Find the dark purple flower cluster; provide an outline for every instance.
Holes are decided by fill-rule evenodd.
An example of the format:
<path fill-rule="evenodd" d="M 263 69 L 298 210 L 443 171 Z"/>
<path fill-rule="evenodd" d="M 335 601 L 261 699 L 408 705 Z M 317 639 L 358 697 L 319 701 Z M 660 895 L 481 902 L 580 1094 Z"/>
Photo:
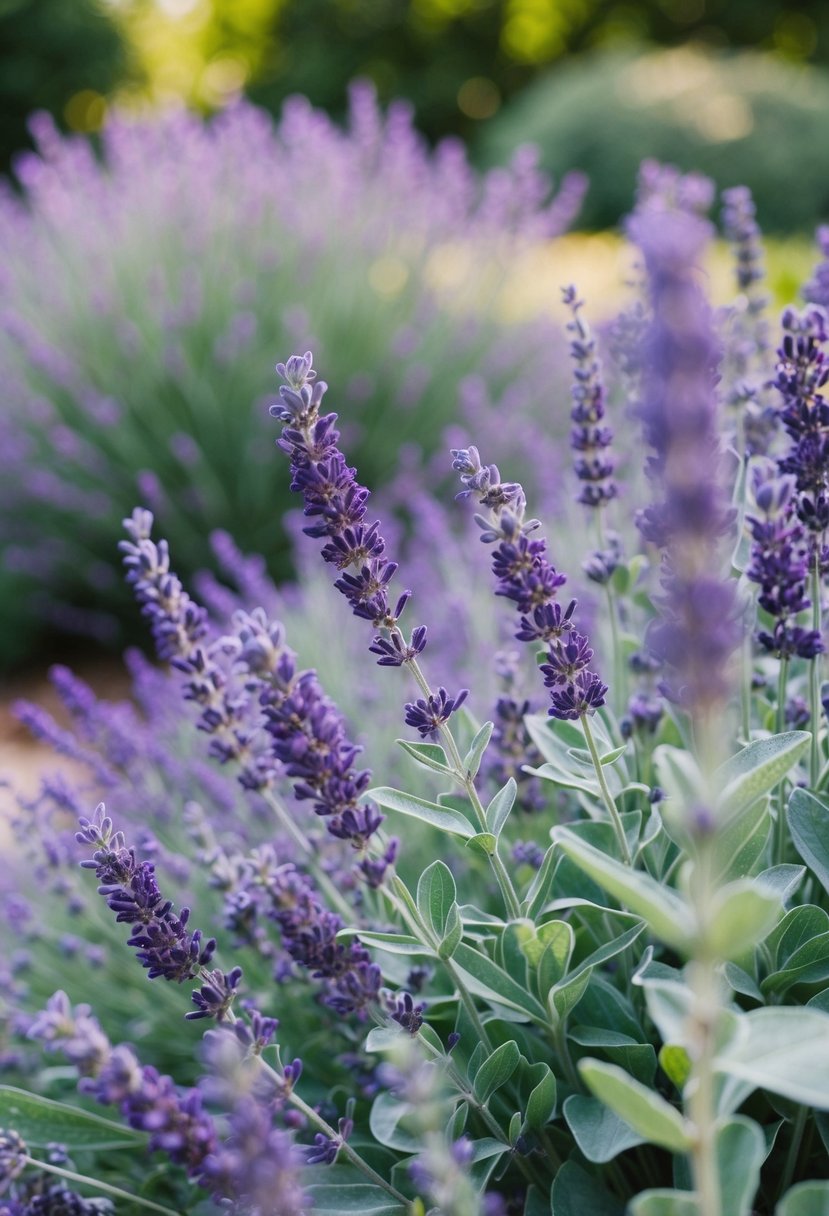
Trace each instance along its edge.
<path fill-rule="evenodd" d="M 219 1203 L 247 1216 L 268 1216 L 276 1210 L 283 1216 L 299 1216 L 307 1209 L 297 1176 L 298 1158 L 288 1135 L 273 1126 L 273 1104 L 281 1095 L 271 1092 L 268 1100 L 259 1101 L 253 1093 L 229 1094 L 228 1137 L 220 1142 L 213 1118 L 204 1108 L 200 1089 L 179 1090 L 171 1078 L 140 1062 L 130 1045 L 112 1045 L 85 1004 L 73 1009 L 65 993 L 57 991 L 31 1025 L 28 1036 L 44 1043 L 49 1051 L 62 1051 L 77 1065 L 82 1077 L 80 1088 L 102 1104 L 116 1106 L 129 1126 L 149 1134 L 149 1150 L 163 1152 Z M 249 1053 L 255 1055 L 272 1036 L 277 1023 L 253 1013 L 250 1025 L 240 1023 L 219 1033 L 237 1044 L 236 1065 Z M 299 1074 L 298 1060 L 284 1070 L 288 1087 Z M 209 1082 L 206 1089 L 218 1097 L 221 1086 Z"/>
<path fill-rule="evenodd" d="M 187 929 L 190 910 L 184 907 L 179 915 L 174 914 L 172 901 L 164 899 L 157 885 L 154 863 L 137 860 L 134 849 L 127 848 L 123 833 L 114 831 L 112 820 L 105 813 L 104 804 L 99 804 L 94 821 L 82 819 L 76 837 L 79 843 L 94 845 L 93 857 L 80 863 L 85 868 L 93 869 L 100 883 L 98 890 L 116 916 L 117 922 L 132 925 L 132 932 L 127 944 L 135 948 L 139 960 L 148 971 L 149 979 L 162 978 L 180 983 L 194 978 L 208 965 L 217 946 L 214 938 L 203 942 L 200 929 L 192 933 Z M 217 1013 L 222 1009 L 224 998 L 216 1006 Z M 238 982 L 238 977 L 230 988 L 229 997 Z"/>
<path fill-rule="evenodd" d="M 423 1014 L 426 1007 L 424 1003 L 415 1003 L 409 992 L 391 992 L 387 991 L 383 994 L 384 998 L 383 1005 L 386 1012 L 392 1020 L 414 1037 L 417 1035 L 423 1024 Z"/>
<path fill-rule="evenodd" d="M 782 318 L 784 337 L 780 348 L 774 383 L 782 398 L 781 421 L 791 440 L 791 447 L 779 464 L 781 472 L 794 475 L 796 483 L 796 509 L 798 517 L 811 532 L 822 535 L 829 526 L 829 406 L 821 391 L 829 380 L 829 359 L 824 348 L 828 339 L 826 314 L 818 306 L 811 306 L 800 313 L 788 308 Z"/>
<path fill-rule="evenodd" d="M 721 463 L 714 382 L 718 351 L 710 310 L 698 282 L 698 263 L 710 234 L 709 224 L 686 210 L 645 212 L 630 219 L 630 232 L 644 254 L 650 289 L 652 320 L 642 348 L 646 370 L 640 411 L 646 439 L 653 453 L 648 470 L 659 500 L 639 515 L 636 521 L 644 537 L 662 548 L 660 617 L 649 631 L 648 646 L 671 670 L 665 690 L 695 714 L 729 696 L 728 661 L 739 637 L 733 582 L 720 575 L 719 543 L 732 526 L 733 516 L 718 477 Z"/>
<path fill-rule="evenodd" d="M 606 413 L 604 383 L 595 339 L 580 313 L 585 303 L 578 298 L 574 285 L 562 289 L 563 301 L 570 311 L 571 318 L 566 327 L 571 334 L 570 353 L 574 376 L 571 392 L 572 400 L 571 418 L 573 423 L 570 440 L 574 453 L 574 466 L 577 478 L 583 483 L 576 500 L 587 506 L 597 508 L 616 497 L 619 490 L 613 478 L 615 460 L 610 449 L 614 432 L 604 421 Z"/>
<path fill-rule="evenodd" d="M 551 716 L 564 719 L 577 719 L 583 714 L 593 712 L 604 704 L 607 688 L 597 674 L 588 670 L 587 665 L 593 655 L 587 639 L 575 631 L 572 619 L 577 604 L 573 600 L 564 611 L 553 599 L 558 589 L 567 580 L 549 563 L 545 538 L 530 539 L 529 534 L 540 526 L 537 520 L 524 521 L 526 498 L 519 483 L 502 483 L 497 465 L 482 465 L 478 449 L 452 449 L 453 465 L 465 488 L 457 497 L 464 498 L 475 494 L 480 505 L 488 509 L 488 517 L 476 515 L 483 543 L 496 544 L 491 567 L 498 581 L 496 593 L 513 601 L 521 615 L 517 639 L 530 642 L 544 641 L 549 645 L 544 681 L 551 690 Z"/>
<path fill-rule="evenodd" d="M 357 769 L 355 762 L 362 749 L 349 739 L 342 714 L 324 693 L 314 671 L 307 671 L 287 681 L 264 683 L 260 699 L 266 716 L 266 728 L 272 741 L 273 752 L 292 781 L 297 799 L 311 801 L 316 814 L 325 818 L 328 831 L 337 838 L 349 841 L 363 852 L 385 818 L 371 802 L 360 801 L 371 781 L 371 771 Z M 379 882 L 367 858 L 360 862 L 361 873 L 375 885 Z M 386 862 L 391 863 L 396 855 L 396 841 Z"/>
<path fill-rule="evenodd" d="M 223 763 L 234 761 L 241 766 L 240 781 L 246 789 L 259 790 L 266 788 L 274 778 L 273 766 L 257 744 L 259 733 L 259 713 L 239 681 L 235 680 L 222 656 L 229 646 L 224 639 L 210 641 L 206 610 L 193 601 L 170 566 L 169 548 L 165 539 L 155 543 L 150 539 L 154 516 L 148 511 L 137 507 L 130 518 L 122 521 L 130 539 L 119 543 L 127 573 L 126 578 L 150 623 L 158 655 L 186 676 L 184 697 L 202 707 L 198 727 L 211 736 L 210 752 Z M 284 636 L 280 626 L 275 622 L 269 640 L 268 656 L 275 666 L 283 647 Z"/>
<path fill-rule="evenodd" d="M 397 569 L 397 563 L 387 560 L 384 539 L 379 533 L 379 521 L 366 524 L 366 505 L 370 491 L 356 480 L 356 470 L 348 465 L 338 445 L 340 434 L 335 425 L 337 414 L 319 414 L 327 384 L 316 379 L 311 351 L 276 365 L 277 373 L 287 382 L 280 389 L 280 403 L 271 407 L 271 414 L 286 424 L 277 445 L 291 457 L 292 489 L 304 497 L 304 514 L 314 521 L 303 530 L 310 536 L 327 540 L 321 556 L 342 572 L 334 584 L 346 598 L 355 614 L 383 632 L 375 638 L 370 650 L 379 656 L 381 665 L 401 666 L 422 652 L 426 644 L 426 628 L 418 625 L 406 643 L 397 625 L 411 593 L 403 591 L 392 610 L 387 588 Z"/>
<path fill-rule="evenodd" d="M 809 570 L 809 544 L 805 529 L 795 513 L 795 482 L 792 476 L 778 476 L 773 466 L 767 465 L 753 469 L 753 493 L 760 515 L 748 515 L 747 521 L 752 539 L 751 561 L 746 571 L 747 577 L 760 586 L 759 604 L 773 619 L 772 630 L 758 630 L 757 638 L 763 648 L 781 658 L 796 656 L 809 659 L 824 650 L 819 632 L 796 624 L 797 616 L 812 605 L 806 593 Z"/>
<path fill-rule="evenodd" d="M 203 1108 L 199 1091 L 194 1089 L 179 1092 L 172 1079 L 148 1065 L 142 1066 L 131 1047 L 123 1044 L 113 1046 L 85 1004 L 73 1009 L 65 993 L 58 990 L 29 1027 L 28 1036 L 45 1044 L 48 1050 L 63 1051 L 78 1068 L 82 1077 L 81 1088 L 103 1104 L 117 1106 L 130 1127 L 149 1133 L 149 1151 L 163 1150 L 175 1163 L 184 1166 L 191 1177 L 200 1182 L 203 1163 L 216 1146 L 217 1136 L 213 1120 Z"/>
<path fill-rule="evenodd" d="M 241 766 L 240 783 L 250 791 L 264 790 L 281 775 L 291 777 L 296 798 L 311 800 L 316 814 L 325 818 L 328 831 L 335 838 L 349 841 L 362 852 L 385 818 L 370 804 L 358 802 L 370 782 L 370 771 L 356 769 L 354 762 L 362 749 L 349 740 L 342 714 L 326 695 L 313 671 L 297 672 L 296 656 L 286 644 L 284 628 L 261 609 L 234 613 L 230 634 L 206 643 L 207 630 L 204 609 L 194 604 L 169 566 L 169 549 L 163 540 L 156 546 L 150 538 L 152 515 L 138 509 L 125 524 L 132 540 L 122 543 L 129 579 L 160 637 L 185 639 L 172 661 L 186 676 L 185 697 L 203 706 L 198 726 L 212 735 L 210 752 L 224 763 L 232 760 Z M 392 842 L 384 859 L 363 858 L 358 867 L 372 885 L 377 886 L 396 855 L 396 842 Z M 190 634 L 174 626 L 181 616 L 202 621 L 198 640 L 190 642 Z M 162 595 L 160 588 L 176 588 Z"/>
<path fill-rule="evenodd" d="M 19 1197 L 12 1198 L 0 1205 L 0 1216 L 102 1216 L 114 1212 L 112 1201 L 101 1198 L 86 1198 L 68 1189 L 65 1183 L 47 1179 L 49 1175 L 42 1175 L 37 1181 L 21 1188 Z"/>
<path fill-rule="evenodd" d="M 451 698 L 444 687 L 440 687 L 437 693 L 405 705 L 405 723 L 417 730 L 423 739 L 434 739 L 438 737 L 440 727 L 446 723 L 454 712 L 464 703 L 468 695 L 468 689 L 463 689 Z"/>
<path fill-rule="evenodd" d="M 819 305 L 829 312 L 829 226 L 820 226 L 816 233 L 816 240 L 823 259 L 815 266 L 812 278 L 803 288 L 803 295 L 805 300 L 812 304 Z"/>
<path fill-rule="evenodd" d="M 228 889 L 225 902 L 226 925 L 243 938 L 250 939 L 257 918 L 264 915 L 280 927 L 283 947 L 291 960 L 324 982 L 323 1002 L 339 1013 L 362 1013 L 379 998 L 381 975 L 364 946 L 357 939 L 339 940 L 337 935 L 345 926 L 341 917 L 323 905 L 309 879 L 291 862 L 280 863 L 271 846 L 263 846 L 245 859 L 233 884 Z"/>

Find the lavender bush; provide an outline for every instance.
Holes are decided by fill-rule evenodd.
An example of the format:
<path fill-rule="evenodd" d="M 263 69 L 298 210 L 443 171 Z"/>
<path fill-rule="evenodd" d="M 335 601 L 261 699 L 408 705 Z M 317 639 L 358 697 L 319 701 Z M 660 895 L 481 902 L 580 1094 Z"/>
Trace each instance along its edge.
<path fill-rule="evenodd" d="M 280 362 L 275 459 L 301 506 L 304 586 L 277 591 L 257 557 L 243 557 L 226 534 L 213 539 L 225 576 L 181 580 L 176 547 L 157 537 L 151 511 L 138 507 L 124 520 L 123 565 L 163 666 L 130 656 L 137 704 L 105 705 L 64 668 L 52 674 L 73 726 L 64 729 L 32 705 L 18 713 L 86 776 L 52 779 L 14 817 L 18 862 L 4 877 L 2 912 L 15 947 L 3 961 L 0 1111 L 0 1203 L 15 1216 L 45 1212 L 341 1213 L 560 1216 L 811 1216 L 829 1206 L 829 810 L 822 601 L 827 566 L 826 325 L 817 266 L 803 310 L 787 309 L 778 330 L 762 296 L 762 248 L 746 192 L 725 198 L 725 227 L 735 249 L 737 299 L 720 315 L 709 308 L 702 274 L 714 191 L 706 180 L 646 164 L 628 234 L 639 250 L 642 276 L 627 311 L 597 338 L 577 289 L 568 286 L 571 394 L 556 405 L 572 422 L 573 467 L 566 479 L 579 514 L 556 526 L 534 484 L 513 479 L 494 427 L 452 449 L 459 503 L 438 505 L 408 489 L 414 524 L 410 545 L 380 518 L 308 351 Z M 476 611 L 465 616 L 427 570 L 454 564 Z M 396 763 L 387 752 L 389 718 L 403 731 Z M 476 644 L 452 645 L 461 624 Z"/>
<path fill-rule="evenodd" d="M 455 416 L 471 373 L 484 374 L 490 399 L 523 385 L 526 409 L 541 414 L 550 365 L 548 325 L 510 327 L 499 320 L 494 301 L 515 244 L 552 236 L 569 226 L 584 188 L 575 174 L 554 195 L 527 148 L 507 167 L 481 177 L 470 168 L 461 145 L 448 141 L 431 152 L 414 129 L 405 103 L 380 112 L 369 86 L 355 86 L 344 131 L 298 97 L 287 103 L 279 124 L 244 103 L 205 124 L 180 112 L 139 121 L 114 117 L 102 134 L 99 155 L 86 139 L 61 137 L 44 115 L 32 120 L 38 151 L 17 159 L 17 185 L 0 192 L 0 231 L 5 255 L 1 281 L 0 367 L 6 388 L 0 447 L 0 537 L 4 551 L 5 613 L 16 613 L 15 650 L 38 623 L 110 638 L 117 628 L 118 578 L 112 559 L 120 519 L 138 499 L 157 512 L 189 575 L 212 560 L 205 537 L 221 525 L 246 549 L 269 552 L 273 569 L 286 570 L 284 544 L 274 544 L 272 519 L 287 503 L 264 443 L 271 351 L 310 342 L 329 363 L 350 402 L 349 439 L 376 482 L 391 474 L 384 432 L 393 416 L 397 442 L 439 444 L 441 427 Z"/>

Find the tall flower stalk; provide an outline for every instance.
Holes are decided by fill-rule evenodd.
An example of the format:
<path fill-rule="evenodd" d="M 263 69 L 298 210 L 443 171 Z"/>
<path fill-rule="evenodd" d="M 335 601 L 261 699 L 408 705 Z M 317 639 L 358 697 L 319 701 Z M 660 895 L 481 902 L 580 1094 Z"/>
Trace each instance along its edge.
<path fill-rule="evenodd" d="M 444 688 L 432 690 L 417 660 L 427 643 L 426 626 L 416 626 L 407 639 L 399 623 L 411 593 L 405 590 L 393 601 L 388 590 L 398 565 L 388 559 L 379 521 L 366 523 L 368 488 L 357 482 L 355 469 L 348 466 L 339 444 L 336 413 L 320 413 L 327 385 L 316 377 L 311 351 L 278 364 L 276 370 L 286 383 L 280 389 L 280 403 L 271 407 L 271 413 L 285 424 L 277 445 L 290 456 L 293 489 L 304 497 L 304 513 L 312 521 L 303 529 L 309 536 L 326 540 L 321 557 L 340 572 L 334 584 L 350 605 L 354 615 L 369 622 L 377 631 L 369 648 L 381 666 L 408 667 L 423 697 L 405 707 L 406 721 L 424 737 L 440 737 L 445 745 L 454 777 L 467 794 L 481 832 L 487 831 L 486 816 L 473 776 L 466 767 L 448 722 L 467 696 L 467 689 L 450 696 Z M 518 897 L 497 848 L 487 855 L 511 918 L 520 915 Z"/>
<path fill-rule="evenodd" d="M 734 583 L 728 577 L 723 542 L 731 530 L 732 516 L 722 484 L 715 381 L 718 352 L 710 311 L 699 283 L 699 264 L 711 232 L 708 223 L 688 212 L 657 206 L 641 210 L 631 221 L 630 232 L 644 254 L 650 290 L 652 319 L 644 341 L 645 376 L 640 413 L 652 455 L 647 469 L 657 498 L 637 519 L 644 538 L 662 548 L 660 612 L 648 635 L 648 646 L 666 666 L 665 692 L 688 714 L 700 768 L 699 804 L 684 807 L 683 828 L 692 844 L 693 866 L 688 889 L 696 922 L 694 954 L 688 969 L 692 998 L 691 1078 L 687 1088 L 687 1113 L 693 1124 L 692 1167 L 699 1208 L 707 1216 L 722 1216 L 716 1156 L 714 1057 L 720 1012 L 717 948 L 713 945 L 713 908 L 717 885 L 714 847 L 717 836 L 717 795 L 713 775 L 722 755 L 723 722 L 732 686 L 731 656 L 740 639 Z"/>
<path fill-rule="evenodd" d="M 605 704 L 608 687 L 590 667 L 594 654 L 588 638 L 576 630 L 574 616 L 577 604 L 574 599 L 564 608 L 554 597 L 567 578 L 552 565 L 547 555 L 546 538 L 532 536 L 540 526 L 538 519 L 526 519 L 526 497 L 520 483 L 502 481 L 496 465 L 484 465 L 476 448 L 452 450 L 453 464 L 464 487 L 458 498 L 475 497 L 488 514 L 474 516 L 481 530 L 481 542 L 495 545 L 491 566 L 498 583 L 495 594 L 513 602 L 520 615 L 516 638 L 522 642 L 547 644 L 546 662 L 541 665 L 545 686 L 550 689 L 550 716 L 580 722 L 595 771 L 601 797 L 615 834 L 620 855 L 628 865 L 632 859 L 620 815 L 607 783 L 590 724 L 590 717 Z"/>

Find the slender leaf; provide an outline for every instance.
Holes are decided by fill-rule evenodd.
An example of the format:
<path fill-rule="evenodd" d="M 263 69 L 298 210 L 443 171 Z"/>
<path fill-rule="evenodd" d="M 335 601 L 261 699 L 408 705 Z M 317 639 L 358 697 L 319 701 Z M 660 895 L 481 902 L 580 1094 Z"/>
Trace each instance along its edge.
<path fill-rule="evenodd" d="M 829 1181 L 820 1180 L 802 1182 L 791 1188 L 781 1200 L 775 1210 L 775 1216 L 829 1216 Z"/>
<path fill-rule="evenodd" d="M 389 787 L 375 787 L 366 795 L 382 807 L 422 821 L 447 833 L 467 839 L 475 834 L 475 829 L 466 817 L 458 810 L 429 802 Z"/>
<path fill-rule="evenodd" d="M 416 900 L 419 915 L 436 940 L 440 941 L 444 935 L 451 908 L 456 901 L 457 892 L 455 882 L 451 872 L 444 862 L 436 860 L 421 875 L 417 885 Z"/>
<path fill-rule="evenodd" d="M 634 913 L 647 921 L 656 935 L 667 943 L 681 949 L 688 946 L 693 936 L 694 924 L 690 910 L 684 900 L 675 892 L 663 886 L 645 872 L 635 870 L 618 862 L 580 839 L 567 829 L 556 827 L 553 831 L 553 840 L 575 864 Z"/>
<path fill-rule="evenodd" d="M 517 784 L 511 776 L 507 782 L 495 795 L 486 809 L 485 815 L 487 828 L 495 837 L 499 837 L 515 802 L 517 791 Z"/>
<path fill-rule="evenodd" d="M 41 1148 L 53 1143 L 61 1143 L 72 1149 L 93 1149 L 98 1150 L 142 1147 L 146 1145 L 146 1136 L 124 1125 L 85 1111 L 71 1105 L 56 1101 L 10 1086 L 0 1085 L 0 1128 L 13 1129 L 32 1147 Z"/>
<path fill-rule="evenodd" d="M 776 894 L 761 887 L 750 879 L 741 879 L 731 883 L 717 891 L 712 901 L 707 944 L 716 957 L 731 960 L 738 958 L 759 942 L 763 940 L 780 918 L 782 911 L 780 900 Z"/>
<path fill-rule="evenodd" d="M 590 1058 L 579 1061 L 578 1068 L 587 1085 L 600 1100 L 618 1115 L 645 1140 L 675 1152 L 687 1152 L 692 1144 L 691 1128 L 679 1111 L 654 1091 L 638 1082 L 618 1066 Z"/>
<path fill-rule="evenodd" d="M 420 743 L 402 739 L 395 740 L 400 747 L 415 759 L 421 766 L 444 775 L 453 775 L 454 771 L 448 763 L 444 750 L 440 745 L 432 743 Z"/>
<path fill-rule="evenodd" d="M 464 772 L 471 778 L 476 777 L 482 759 L 491 737 L 494 727 L 493 722 L 486 722 L 475 735 L 463 763 Z"/>
<path fill-rule="evenodd" d="M 405 1216 L 408 1207 L 401 1204 L 380 1187 L 364 1181 L 359 1173 L 351 1167 L 335 1165 L 315 1168 L 307 1171 L 303 1181 L 310 1198 L 313 1212 L 322 1216 Z"/>
<path fill-rule="evenodd" d="M 546 1025 L 545 1010 L 537 999 L 487 956 L 465 943 L 461 943 L 458 947 L 453 960 L 454 965 L 461 968 L 465 982 L 473 993 L 524 1013 L 537 1022 Z"/>
<path fill-rule="evenodd" d="M 810 733 L 805 731 L 789 731 L 750 743 L 721 766 L 716 776 L 718 786 L 721 790 L 720 807 L 725 814 L 732 815 L 774 789 L 802 755 L 810 742 Z"/>
<path fill-rule="evenodd" d="M 557 1096 L 557 1084 L 555 1076 L 547 1065 L 543 1065 L 546 1071 L 544 1076 L 538 1082 L 531 1092 L 527 1103 L 524 1124 L 525 1130 L 540 1131 L 552 1118 L 555 1111 Z"/>
<path fill-rule="evenodd" d="M 520 1051 L 515 1040 L 509 1040 L 497 1048 L 478 1068 L 473 1084 L 474 1093 L 480 1102 L 485 1104 L 494 1093 L 510 1079 L 518 1065 L 520 1057 Z"/>
<path fill-rule="evenodd" d="M 751 1216 L 754 1198 L 759 1187 L 760 1171 L 768 1151 L 762 1128 L 755 1122 L 743 1116 L 735 1116 L 718 1125 L 716 1131 L 716 1147 L 717 1167 L 720 1195 L 720 1210 L 730 1216 Z"/>
<path fill-rule="evenodd" d="M 792 840 L 799 855 L 805 861 L 825 890 L 829 893 L 829 809 L 824 802 L 805 789 L 795 789 L 790 797 L 787 810 L 787 819 Z"/>

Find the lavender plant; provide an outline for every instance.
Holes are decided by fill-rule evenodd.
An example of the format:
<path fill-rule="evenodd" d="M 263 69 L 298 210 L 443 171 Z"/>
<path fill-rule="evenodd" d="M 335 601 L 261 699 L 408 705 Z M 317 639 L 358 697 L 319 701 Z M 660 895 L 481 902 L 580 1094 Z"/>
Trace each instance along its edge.
<path fill-rule="evenodd" d="M 19 948 L 3 966 L 0 1109 L 0 1194 L 10 1213 L 119 1211 L 293 1213 L 484 1216 L 811 1216 L 829 1203 L 829 869 L 826 729 L 822 721 L 825 318 L 818 303 L 785 316 L 776 366 L 770 342 L 752 346 L 752 375 L 779 416 L 762 449 L 734 443 L 733 342 L 745 338 L 733 312 L 713 313 L 702 286 L 711 188 L 650 165 L 629 230 L 641 253 L 644 289 L 633 325 L 615 326 L 610 360 L 568 288 L 576 391 L 559 412 L 573 415 L 581 512 L 613 511 L 619 544 L 583 520 L 584 579 L 566 532 L 528 481 L 507 481 L 479 455 L 498 448 L 497 428 L 452 449 L 463 498 L 477 501 L 477 545 L 461 507 L 436 507 L 404 480 L 390 491 L 417 504 L 414 544 L 373 516 L 370 498 L 308 352 L 280 362 L 279 443 L 302 507 L 299 569 L 314 588 L 283 593 L 224 535 L 215 543 L 240 592 L 206 574 L 191 595 L 145 508 L 125 519 L 124 567 L 167 670 L 131 658 L 140 706 L 106 707 L 65 670 L 54 675 L 74 728 L 24 706 L 23 717 L 88 772 L 86 786 L 51 778 L 14 820 L 22 860 L 6 883 L 2 912 Z M 489 660 L 502 685 L 493 721 L 478 721 L 494 690 L 479 654 L 465 667 L 439 634 L 448 596 L 419 576 L 451 555 L 491 621 Z M 738 268 L 757 241 L 743 194 L 730 201 Z M 396 767 L 373 741 L 377 712 L 403 732 Z M 604 631 L 590 591 L 613 587 L 618 627 Z M 634 413 L 636 434 L 616 423 L 617 473 L 608 456 L 610 406 Z M 293 629 L 314 636 L 316 671 L 294 653 Z M 642 684 L 631 699 L 612 694 L 625 664 Z M 645 447 L 647 498 L 625 471 Z M 361 735 L 373 766 L 396 783 L 379 785 L 360 759 Z M 66 915 L 76 916 L 76 943 L 65 942 Z M 326 677 L 340 665 L 336 700 Z M 636 343 L 618 359 L 623 331 Z M 147 1152 L 159 1169 L 141 1177 Z"/>
<path fill-rule="evenodd" d="M 347 386 L 353 436 L 376 479 L 389 477 L 385 448 L 373 442 L 392 410 L 399 441 L 439 443 L 440 427 L 452 418 L 465 376 L 484 369 L 492 391 L 501 392 L 527 368 L 527 386 L 541 382 L 549 362 L 549 326 L 506 327 L 480 300 L 495 294 L 515 243 L 552 236 L 568 227 L 584 188 L 576 174 L 555 197 L 530 154 L 521 153 L 510 167 L 479 177 L 454 142 L 428 151 L 402 102 L 382 114 L 368 85 L 356 85 L 344 131 L 298 97 L 287 104 L 279 124 L 243 103 L 206 125 L 184 112 L 141 120 L 116 116 L 101 135 L 100 156 L 86 139 L 62 137 L 42 114 L 31 121 L 38 150 L 17 159 L 17 187 L 0 195 L 0 229 L 4 250 L 0 361 L 7 390 L 0 447 L 0 530 L 5 584 L 21 589 L 3 597 L 5 612 L 20 603 L 15 645 L 19 654 L 26 627 L 54 627 L 113 638 L 119 583 L 111 558 L 120 518 L 140 499 L 158 515 L 190 574 L 213 561 L 205 537 L 221 524 L 247 549 L 268 550 L 271 568 L 285 574 L 285 551 L 272 543 L 271 514 L 286 499 L 263 445 L 270 351 L 312 340 Z"/>

